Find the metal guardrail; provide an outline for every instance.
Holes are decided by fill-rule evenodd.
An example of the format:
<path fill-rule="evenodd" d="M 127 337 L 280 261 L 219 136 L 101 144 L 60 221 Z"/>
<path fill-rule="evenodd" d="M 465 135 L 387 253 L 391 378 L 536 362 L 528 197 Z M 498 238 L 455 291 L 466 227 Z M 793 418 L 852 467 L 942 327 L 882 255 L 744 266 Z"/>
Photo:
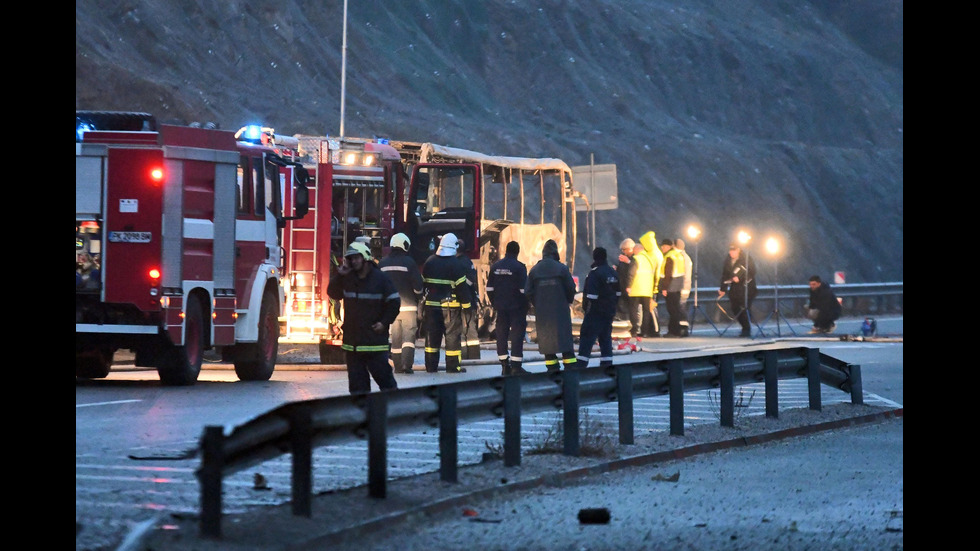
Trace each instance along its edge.
<path fill-rule="evenodd" d="M 832 288 L 842 304 L 842 317 L 861 317 L 903 312 L 903 282 L 886 282 L 863 284 L 834 284 Z M 777 310 L 783 319 L 806 319 L 806 307 L 809 301 L 809 285 L 776 286 L 772 285 L 760 285 L 749 314 L 753 322 L 769 318 Z M 715 324 L 726 323 L 732 321 L 718 305 L 728 309 L 728 297 L 718 298 L 718 287 L 702 288 L 698 288 L 698 304 L 694 305 L 694 293 L 688 298 L 687 305 L 689 309 L 689 321 L 696 322 L 710 321 Z"/>
<path fill-rule="evenodd" d="M 633 398 L 669 394 L 669 434 L 684 435 L 684 393 L 719 387 L 721 426 L 735 426 L 735 386 L 765 381 L 765 416 L 778 418 L 778 379 L 808 378 L 809 409 L 821 410 L 821 383 L 850 393 L 852 404 L 863 404 L 860 367 L 823 354 L 816 348 L 799 347 L 620 364 L 607 368 L 592 368 L 464 381 L 455 383 L 381 391 L 361 395 L 333 397 L 285 404 L 237 427 L 226 435 L 222 426 L 207 426 L 201 440 L 202 461 L 197 474 L 201 487 L 201 536 L 221 538 L 222 478 L 287 453 L 292 455 L 292 514 L 310 517 L 312 501 L 312 449 L 362 439 L 368 439 L 368 496 L 381 499 L 386 496 L 388 435 L 439 427 L 440 479 L 457 483 L 457 435 L 460 424 L 504 417 L 503 459 L 505 466 L 518 466 L 521 461 L 521 414 L 559 410 L 563 412 L 563 454 L 579 455 L 579 408 L 617 400 L 619 443 L 634 443 Z"/>

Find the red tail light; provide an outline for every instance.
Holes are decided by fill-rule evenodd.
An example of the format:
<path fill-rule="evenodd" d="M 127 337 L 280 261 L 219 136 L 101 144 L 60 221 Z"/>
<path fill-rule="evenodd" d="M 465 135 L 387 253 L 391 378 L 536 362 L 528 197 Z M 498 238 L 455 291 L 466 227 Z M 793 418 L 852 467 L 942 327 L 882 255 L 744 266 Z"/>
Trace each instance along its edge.
<path fill-rule="evenodd" d="M 151 268 L 148 272 L 148 276 L 156 283 L 160 279 L 161 275 L 161 273 L 159 269 L 155 268 Z"/>
<path fill-rule="evenodd" d="M 151 180 L 155 183 L 159 183 L 163 181 L 164 175 L 164 170 L 160 167 L 155 167 L 150 170 L 150 176 Z"/>

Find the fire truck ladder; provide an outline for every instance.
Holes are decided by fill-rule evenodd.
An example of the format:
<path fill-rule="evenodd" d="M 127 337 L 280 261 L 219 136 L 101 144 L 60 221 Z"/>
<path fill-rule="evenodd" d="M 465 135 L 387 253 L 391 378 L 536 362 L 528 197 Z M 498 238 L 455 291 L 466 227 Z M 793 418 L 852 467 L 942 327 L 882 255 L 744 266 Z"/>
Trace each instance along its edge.
<path fill-rule="evenodd" d="M 287 341 L 316 342 L 315 327 L 319 313 L 316 306 L 317 293 L 315 275 L 317 260 L 316 242 L 318 233 L 317 191 L 314 185 L 309 188 L 310 198 L 309 213 L 301 220 L 293 221 L 290 225 L 289 235 L 290 255 L 288 268 L 291 288 L 289 309 L 286 314 L 285 338 Z M 299 223 L 307 220 L 313 220 L 313 227 L 305 227 Z M 298 300 L 298 296 L 305 297 Z"/>

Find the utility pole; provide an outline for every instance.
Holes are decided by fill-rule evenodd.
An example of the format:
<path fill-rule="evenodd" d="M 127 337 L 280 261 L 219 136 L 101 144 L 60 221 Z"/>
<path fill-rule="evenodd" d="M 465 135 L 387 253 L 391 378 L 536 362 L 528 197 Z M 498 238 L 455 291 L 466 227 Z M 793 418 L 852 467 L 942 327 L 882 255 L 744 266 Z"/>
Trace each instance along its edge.
<path fill-rule="evenodd" d="M 339 135 L 341 139 L 344 137 L 345 98 L 346 76 L 347 39 L 347 23 L 348 1 L 344 0 L 344 18 L 343 27 L 342 50 L 342 63 L 341 86 L 340 121 Z"/>

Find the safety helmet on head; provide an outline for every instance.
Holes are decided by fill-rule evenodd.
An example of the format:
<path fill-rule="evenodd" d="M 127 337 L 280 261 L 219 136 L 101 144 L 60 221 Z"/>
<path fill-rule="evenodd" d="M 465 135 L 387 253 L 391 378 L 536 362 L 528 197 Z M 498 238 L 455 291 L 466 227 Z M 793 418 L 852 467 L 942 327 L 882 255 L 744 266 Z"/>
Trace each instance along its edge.
<path fill-rule="evenodd" d="M 369 248 L 364 243 L 358 242 L 352 242 L 345 254 L 345 257 L 356 256 L 360 255 L 367 261 L 373 260 L 372 254 Z"/>
<path fill-rule="evenodd" d="M 442 237 L 436 253 L 439 256 L 455 256 L 458 245 L 458 238 L 452 233 L 448 233 Z"/>
<path fill-rule="evenodd" d="M 403 233 L 398 233 L 393 235 L 390 241 L 390 246 L 394 248 L 399 248 L 407 252 L 409 250 L 411 243 L 410 239 Z"/>

